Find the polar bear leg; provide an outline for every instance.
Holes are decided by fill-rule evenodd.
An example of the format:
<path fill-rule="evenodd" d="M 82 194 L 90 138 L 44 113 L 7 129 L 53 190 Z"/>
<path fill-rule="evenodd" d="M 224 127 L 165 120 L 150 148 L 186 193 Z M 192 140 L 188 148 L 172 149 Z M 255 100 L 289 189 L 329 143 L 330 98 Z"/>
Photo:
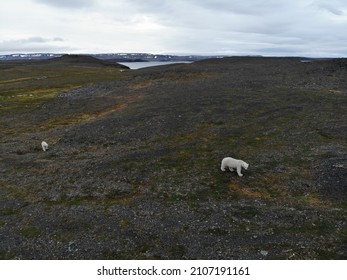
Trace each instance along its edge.
<path fill-rule="evenodd" d="M 240 177 L 244 175 L 242 174 L 241 173 L 241 166 L 238 166 L 237 169 L 238 176 L 240 176 Z"/>
<path fill-rule="evenodd" d="M 234 170 L 234 169 L 230 167 L 229 168 L 229 169 L 232 173 Z"/>

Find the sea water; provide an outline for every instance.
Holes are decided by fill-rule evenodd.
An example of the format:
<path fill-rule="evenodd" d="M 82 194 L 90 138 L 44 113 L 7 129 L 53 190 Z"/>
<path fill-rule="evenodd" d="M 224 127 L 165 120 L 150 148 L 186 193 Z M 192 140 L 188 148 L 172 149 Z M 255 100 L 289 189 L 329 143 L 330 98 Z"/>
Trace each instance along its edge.
<path fill-rule="evenodd" d="M 155 61 L 151 62 L 120 62 L 118 63 L 124 65 L 132 69 L 137 69 L 149 67 L 165 65 L 171 64 L 184 63 L 191 63 L 191 61 L 172 61 L 162 62 Z"/>

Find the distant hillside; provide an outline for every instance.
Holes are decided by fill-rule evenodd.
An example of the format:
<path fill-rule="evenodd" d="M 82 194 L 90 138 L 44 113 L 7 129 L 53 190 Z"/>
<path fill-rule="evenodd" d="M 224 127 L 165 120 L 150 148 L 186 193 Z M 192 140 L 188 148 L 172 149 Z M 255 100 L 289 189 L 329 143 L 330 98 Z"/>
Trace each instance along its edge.
<path fill-rule="evenodd" d="M 50 59 L 44 62 L 46 62 L 46 63 L 67 64 L 81 64 L 91 66 L 108 66 L 117 67 L 121 68 L 128 69 L 128 67 L 117 63 L 112 61 L 101 60 L 87 55 L 63 55 L 63 56 Z"/>

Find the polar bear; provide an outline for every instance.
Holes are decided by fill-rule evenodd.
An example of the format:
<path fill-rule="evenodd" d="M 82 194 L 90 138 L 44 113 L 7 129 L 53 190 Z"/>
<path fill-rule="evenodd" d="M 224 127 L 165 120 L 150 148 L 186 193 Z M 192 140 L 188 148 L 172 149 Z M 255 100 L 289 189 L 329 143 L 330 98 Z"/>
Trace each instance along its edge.
<path fill-rule="evenodd" d="M 48 143 L 44 141 L 43 140 L 41 144 L 43 151 L 46 151 L 48 148 Z"/>
<path fill-rule="evenodd" d="M 246 171 L 248 168 L 249 164 L 241 160 L 236 159 L 229 157 L 227 157 L 223 159 L 221 163 L 221 170 L 224 171 L 225 171 L 226 166 L 230 171 L 234 171 L 234 168 L 236 168 L 238 176 L 243 176 L 243 174 L 241 172 L 241 167 L 243 167 Z"/>

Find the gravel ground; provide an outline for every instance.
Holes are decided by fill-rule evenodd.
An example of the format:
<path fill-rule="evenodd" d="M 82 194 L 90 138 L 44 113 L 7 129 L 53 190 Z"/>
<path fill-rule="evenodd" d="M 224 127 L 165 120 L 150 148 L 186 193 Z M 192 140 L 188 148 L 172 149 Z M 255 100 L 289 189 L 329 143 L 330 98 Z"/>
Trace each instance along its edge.
<path fill-rule="evenodd" d="M 187 65 L 173 65 L 126 71 L 123 77 L 110 82 L 96 83 L 63 92 L 33 108 L 20 111 L 0 110 L 3 132 L 0 144 L 0 258 L 5 259 L 341 259 L 346 258 L 346 247 L 347 125 L 347 61 L 343 59 L 320 60 L 304 63 L 298 58 L 235 58 L 201 61 Z M 251 164 L 242 178 L 235 173 L 220 171 L 220 162 L 225 155 L 240 158 Z M 49 150 L 45 153 L 39 148 L 42 140 L 49 142 Z"/>

